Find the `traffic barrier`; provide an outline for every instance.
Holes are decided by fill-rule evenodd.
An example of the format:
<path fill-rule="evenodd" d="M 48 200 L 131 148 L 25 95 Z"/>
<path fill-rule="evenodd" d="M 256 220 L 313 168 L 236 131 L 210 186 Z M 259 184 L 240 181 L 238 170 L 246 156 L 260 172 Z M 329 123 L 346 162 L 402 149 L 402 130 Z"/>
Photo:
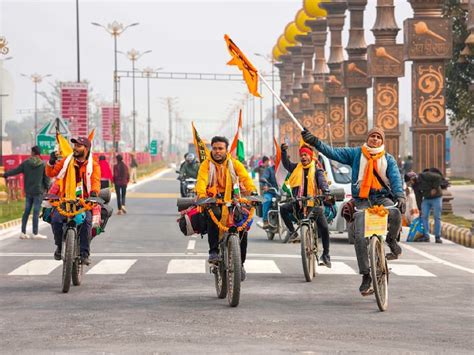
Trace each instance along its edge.
<path fill-rule="evenodd" d="M 456 243 L 470 248 L 474 248 L 474 242 L 472 234 L 470 229 L 457 226 L 446 222 L 441 222 L 441 236 Z M 429 220 L 430 228 L 430 232 L 433 233 L 434 231 L 434 220 Z"/>

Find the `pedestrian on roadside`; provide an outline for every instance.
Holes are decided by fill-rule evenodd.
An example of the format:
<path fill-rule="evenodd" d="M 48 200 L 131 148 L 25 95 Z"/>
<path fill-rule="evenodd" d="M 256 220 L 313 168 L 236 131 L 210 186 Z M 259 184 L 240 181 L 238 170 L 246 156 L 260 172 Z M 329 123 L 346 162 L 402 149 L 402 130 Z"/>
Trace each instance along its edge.
<path fill-rule="evenodd" d="M 105 155 L 100 155 L 99 158 L 99 163 L 101 174 L 101 189 L 108 188 L 110 187 L 111 182 L 113 179 L 113 175 L 109 164 L 106 159 Z"/>
<path fill-rule="evenodd" d="M 117 203 L 118 209 L 117 214 L 120 215 L 128 212 L 125 207 L 127 186 L 130 180 L 130 175 L 129 170 L 127 166 L 123 161 L 123 156 L 119 154 L 116 157 L 116 164 L 113 169 L 113 179 L 115 187 L 117 199 Z"/>
<path fill-rule="evenodd" d="M 16 168 L 6 172 L 1 176 L 6 178 L 23 173 L 24 177 L 25 203 L 25 208 L 22 218 L 20 239 L 47 239 L 47 236 L 39 234 L 39 217 L 41 205 L 44 194 L 49 188 L 50 180 L 45 173 L 45 164 L 41 159 L 40 154 L 40 150 L 38 146 L 33 146 L 31 149 L 31 157 L 22 163 Z M 33 236 L 26 235 L 26 228 L 30 213 L 33 207 Z"/>
<path fill-rule="evenodd" d="M 405 217 L 407 226 L 410 226 L 414 220 L 420 216 L 419 211 L 421 207 L 421 201 L 420 203 L 420 208 L 417 203 L 413 185 L 414 186 L 418 178 L 417 174 L 413 170 L 404 175 L 404 179 L 406 186 L 405 190 L 405 194 L 407 199 L 407 207 L 404 216 Z"/>
<path fill-rule="evenodd" d="M 130 175 L 130 179 L 134 185 L 135 184 L 137 183 L 137 173 L 138 163 L 136 159 L 135 153 L 133 153 L 131 154 Z"/>

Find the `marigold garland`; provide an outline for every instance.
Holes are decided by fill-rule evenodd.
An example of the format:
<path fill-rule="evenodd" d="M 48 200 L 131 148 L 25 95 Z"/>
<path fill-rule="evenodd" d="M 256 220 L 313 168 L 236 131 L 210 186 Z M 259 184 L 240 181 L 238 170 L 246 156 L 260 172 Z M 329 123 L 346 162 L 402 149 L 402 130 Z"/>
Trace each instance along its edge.
<path fill-rule="evenodd" d="M 375 205 L 372 207 L 367 209 L 370 214 L 379 215 L 380 217 L 384 217 L 388 215 L 388 210 L 382 205 Z"/>
<path fill-rule="evenodd" d="M 64 199 L 61 199 L 57 201 L 50 201 L 51 206 L 55 207 L 59 214 L 66 217 L 71 218 L 82 213 L 93 209 L 93 205 L 84 200 L 84 199 L 80 198 L 77 202 L 82 208 L 81 209 L 74 212 L 69 212 L 63 209 L 61 206 L 64 203 L 70 202 Z"/>
<path fill-rule="evenodd" d="M 211 218 L 212 221 L 216 224 L 219 229 L 220 230 L 224 232 L 228 232 L 229 228 L 221 223 L 216 217 L 212 210 L 210 208 L 209 210 L 209 214 Z M 249 214 L 246 220 L 241 226 L 237 227 L 237 232 L 240 232 L 246 229 L 251 220 L 252 219 L 255 212 L 255 208 L 251 207 Z"/>

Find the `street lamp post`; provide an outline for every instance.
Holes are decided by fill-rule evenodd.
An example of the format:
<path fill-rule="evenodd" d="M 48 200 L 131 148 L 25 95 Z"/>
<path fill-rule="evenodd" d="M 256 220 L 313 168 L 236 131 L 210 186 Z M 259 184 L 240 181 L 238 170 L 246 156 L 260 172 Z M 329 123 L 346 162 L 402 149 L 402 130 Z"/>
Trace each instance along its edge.
<path fill-rule="evenodd" d="M 162 69 L 161 67 L 156 69 L 154 69 L 150 67 L 147 67 L 143 69 L 143 71 L 147 79 L 147 142 L 148 150 L 150 149 L 151 139 L 151 126 L 150 107 L 150 76 L 155 72 Z"/>
<path fill-rule="evenodd" d="M 34 125 L 35 141 L 38 133 L 38 115 L 37 102 L 38 84 L 40 84 L 44 78 L 49 77 L 52 75 L 50 74 L 42 75 L 35 73 L 34 73 L 30 75 L 22 74 L 21 75 L 28 78 L 33 82 L 34 86 Z"/>
<path fill-rule="evenodd" d="M 3 91 L 3 82 L 4 81 L 0 80 L 0 167 L 3 166 L 3 99 L 4 97 L 8 97 L 8 94 L 4 94 Z M 3 64 L 3 61 L 10 60 L 14 57 L 9 56 L 1 60 L 1 64 Z M 2 69 L 3 65 L 0 65 L 0 72 Z M 6 53 L 8 53 L 8 49 L 9 48 L 5 47 L 3 48 L 7 48 Z"/>
<path fill-rule="evenodd" d="M 149 50 L 142 52 L 142 53 L 135 49 L 132 49 L 126 53 L 127 57 L 132 63 L 132 103 L 133 109 L 132 113 L 133 123 L 133 150 L 135 153 L 136 149 L 136 116 L 135 83 L 135 62 L 139 59 L 144 55 L 153 51 Z M 121 53 L 123 52 L 118 52 Z"/>

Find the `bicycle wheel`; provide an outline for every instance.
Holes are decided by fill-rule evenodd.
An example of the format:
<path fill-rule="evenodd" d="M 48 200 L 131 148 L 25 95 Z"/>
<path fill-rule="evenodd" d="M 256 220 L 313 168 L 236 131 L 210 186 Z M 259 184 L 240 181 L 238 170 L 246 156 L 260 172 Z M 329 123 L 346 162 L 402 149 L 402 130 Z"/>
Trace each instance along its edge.
<path fill-rule="evenodd" d="M 240 246 L 240 242 L 239 238 L 237 234 L 232 234 L 228 236 L 227 245 L 226 255 L 227 259 L 227 296 L 230 307 L 236 307 L 239 303 L 240 298 L 241 276 L 241 270 L 242 266 L 241 261 Z"/>
<path fill-rule="evenodd" d="M 78 286 L 81 285 L 83 277 L 84 267 L 84 266 L 80 261 L 78 258 L 76 258 L 73 264 L 72 271 L 72 282 L 74 286 Z"/>
<path fill-rule="evenodd" d="M 216 266 L 215 265 L 213 270 L 215 278 L 215 285 L 217 296 L 220 299 L 224 299 L 227 295 L 227 276 L 226 271 L 225 264 L 224 260 L 220 260 L 218 264 Z"/>
<path fill-rule="evenodd" d="M 388 269 L 386 266 L 386 264 L 383 245 L 378 237 L 372 237 L 370 241 L 369 248 L 369 257 L 372 281 L 376 299 L 378 307 L 380 311 L 385 311 L 388 306 Z"/>
<path fill-rule="evenodd" d="M 269 240 L 273 240 L 275 235 L 275 233 L 271 231 L 266 230 L 268 231 L 266 231 L 267 239 Z"/>
<path fill-rule="evenodd" d="M 314 243 L 314 238 L 311 229 L 309 225 L 303 224 L 300 229 L 301 233 L 301 257 L 303 266 L 303 270 L 305 278 L 307 282 L 311 282 L 315 273 L 315 264 Z"/>
<path fill-rule="evenodd" d="M 65 242 L 63 246 L 65 248 L 64 253 L 63 267 L 62 278 L 62 292 L 66 293 L 69 291 L 71 283 L 72 272 L 74 257 L 76 232 L 72 229 L 67 229 L 66 233 Z"/>

